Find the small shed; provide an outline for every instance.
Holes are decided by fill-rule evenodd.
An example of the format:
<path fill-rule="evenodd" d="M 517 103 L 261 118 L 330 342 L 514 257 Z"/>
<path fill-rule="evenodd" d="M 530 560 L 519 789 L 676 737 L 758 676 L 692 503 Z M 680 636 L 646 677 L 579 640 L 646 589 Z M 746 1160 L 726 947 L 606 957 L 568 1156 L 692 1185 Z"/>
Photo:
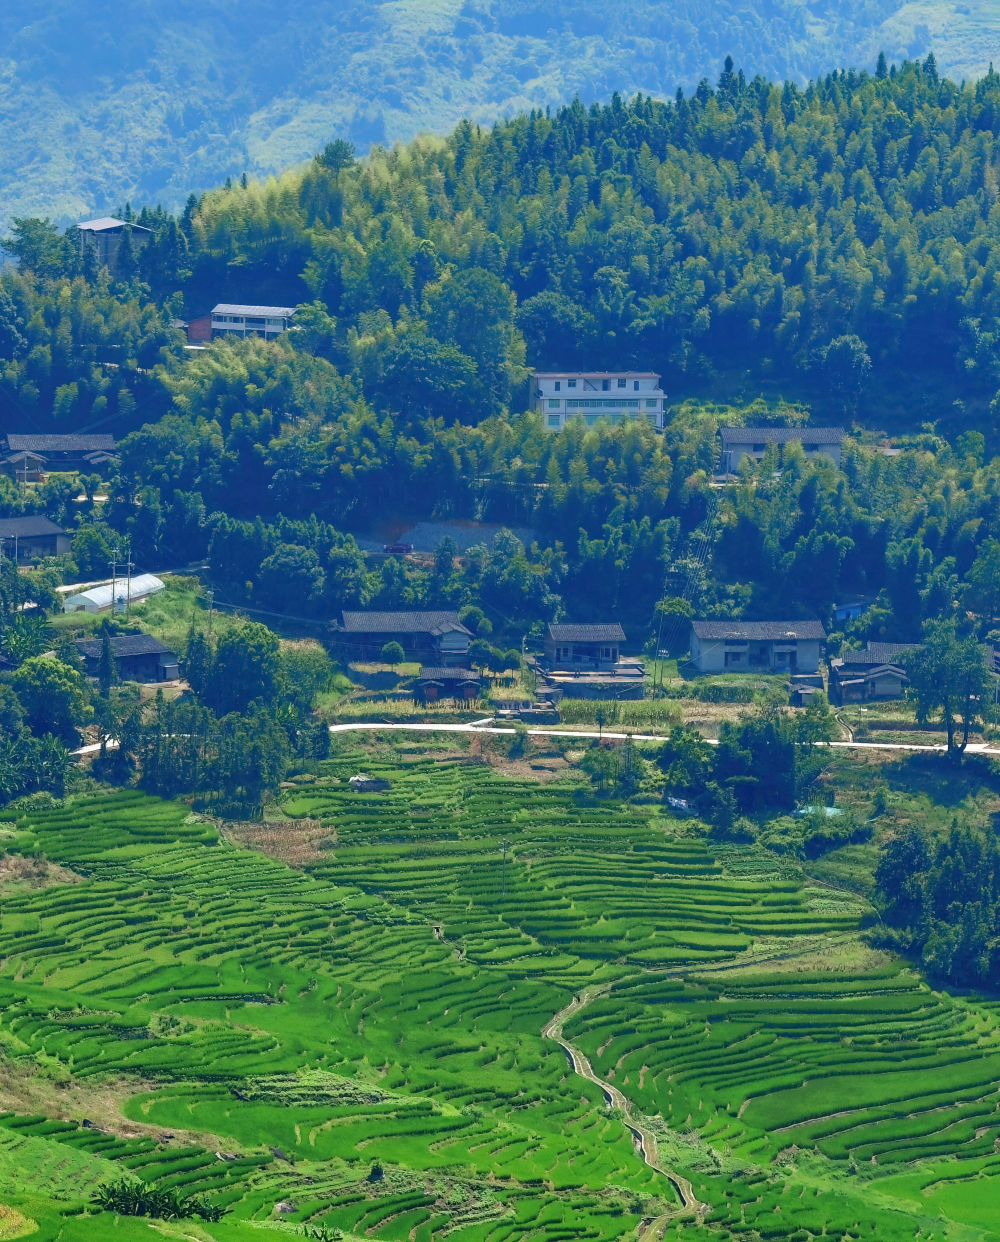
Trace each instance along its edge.
<path fill-rule="evenodd" d="M 391 782 L 383 778 L 374 778 L 362 773 L 358 773 L 350 778 L 348 783 L 353 791 L 365 793 L 382 792 L 391 788 Z"/>
<path fill-rule="evenodd" d="M 63 611 L 67 613 L 80 612 L 97 613 L 111 610 L 120 611 L 125 609 L 129 603 L 136 603 L 165 589 L 163 581 L 151 574 L 136 575 L 130 579 L 123 577 L 116 580 L 113 585 L 109 582 L 69 596 L 63 602 Z"/>
<path fill-rule="evenodd" d="M 110 639 L 110 645 L 119 673 L 127 680 L 143 682 L 163 682 L 177 680 L 180 675 L 177 655 L 157 638 L 146 634 L 113 635 Z M 84 661 L 87 676 L 98 676 L 102 649 L 102 639 L 79 639 L 75 645 Z"/>
<path fill-rule="evenodd" d="M 426 702 L 431 702 L 444 698 L 471 700 L 479 696 L 482 688 L 482 682 L 480 676 L 471 670 L 464 668 L 422 666 L 415 684 L 416 694 Z"/>

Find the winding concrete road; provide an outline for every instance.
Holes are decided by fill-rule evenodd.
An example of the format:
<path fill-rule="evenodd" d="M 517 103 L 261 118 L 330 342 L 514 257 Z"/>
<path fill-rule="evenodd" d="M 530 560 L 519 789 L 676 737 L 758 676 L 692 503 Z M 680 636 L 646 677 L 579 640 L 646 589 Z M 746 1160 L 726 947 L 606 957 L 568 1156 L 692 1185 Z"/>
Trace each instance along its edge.
<path fill-rule="evenodd" d="M 512 736 L 520 730 L 508 725 L 496 725 L 480 720 L 468 723 L 425 721 L 416 722 L 354 721 L 329 725 L 331 734 L 351 732 L 426 732 L 501 735 Z M 661 742 L 669 740 L 667 735 L 650 733 L 567 729 L 543 727 L 532 727 L 525 729 L 528 736 L 549 737 L 647 742 Z M 814 746 L 839 749 L 918 753 L 946 753 L 946 744 L 926 744 L 844 741 L 815 741 Z M 992 747 L 984 743 L 969 743 L 965 753 L 1000 757 L 1000 747 Z M 101 743 L 92 743 L 76 749 L 72 754 L 83 757 L 99 753 Z M 117 742 L 108 740 L 107 749 L 117 749 Z M 705 738 L 709 745 L 718 745 L 718 739 Z"/>
<path fill-rule="evenodd" d="M 514 735 L 519 731 L 513 726 L 490 724 L 479 721 L 468 723 L 426 721 L 422 722 L 354 721 L 329 725 L 331 733 L 358 731 L 397 731 L 475 733 L 494 735 Z M 535 726 L 526 729 L 528 736 L 616 740 L 632 740 L 638 742 L 660 742 L 669 740 L 667 735 L 650 733 L 563 729 Z M 812 744 L 818 747 L 827 746 L 832 748 L 885 751 L 943 753 L 948 750 L 946 744 L 925 744 L 845 741 L 838 740 L 829 742 L 819 741 Z M 984 743 L 969 743 L 966 754 L 984 754 L 1000 757 L 1000 747 L 991 747 Z M 718 745 L 718 739 L 705 738 L 707 744 Z"/>
<path fill-rule="evenodd" d="M 595 1073 L 586 1055 L 564 1036 L 564 1026 L 567 1020 L 582 1010 L 591 1002 L 606 993 L 607 987 L 576 996 L 546 1024 L 542 1032 L 543 1037 L 558 1043 L 564 1050 L 575 1073 L 600 1087 L 610 1107 L 620 1110 L 625 1124 L 636 1140 L 640 1154 L 648 1166 L 665 1177 L 674 1186 L 682 1205 L 645 1222 L 640 1228 L 639 1242 L 659 1242 L 670 1222 L 685 1216 L 701 1217 L 710 1210 L 710 1205 L 699 1202 L 690 1181 L 664 1164 L 659 1156 L 656 1134 L 635 1118 L 631 1101 L 615 1086 Z"/>

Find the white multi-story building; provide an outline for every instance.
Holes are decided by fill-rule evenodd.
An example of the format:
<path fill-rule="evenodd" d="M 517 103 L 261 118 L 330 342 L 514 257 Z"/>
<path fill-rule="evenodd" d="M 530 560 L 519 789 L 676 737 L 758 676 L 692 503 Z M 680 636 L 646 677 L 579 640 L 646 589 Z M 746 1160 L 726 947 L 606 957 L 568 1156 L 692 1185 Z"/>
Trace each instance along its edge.
<path fill-rule="evenodd" d="M 213 338 L 222 335 L 258 336 L 270 339 L 287 331 L 291 325 L 291 320 L 295 313 L 295 307 L 232 304 L 217 304 L 211 312 L 211 333 Z"/>
<path fill-rule="evenodd" d="M 564 372 L 536 373 L 532 379 L 532 407 L 542 412 L 546 429 L 559 430 L 572 418 L 583 418 L 589 426 L 601 420 L 619 423 L 626 419 L 645 418 L 661 431 L 664 424 L 665 395 L 660 386 L 660 376 L 656 373 L 640 371 L 619 372 Z"/>

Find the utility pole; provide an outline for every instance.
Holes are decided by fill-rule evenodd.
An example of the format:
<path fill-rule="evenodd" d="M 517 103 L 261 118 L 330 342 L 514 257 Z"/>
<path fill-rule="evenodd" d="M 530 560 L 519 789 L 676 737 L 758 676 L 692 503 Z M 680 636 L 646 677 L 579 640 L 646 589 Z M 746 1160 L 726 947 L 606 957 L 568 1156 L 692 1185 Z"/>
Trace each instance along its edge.
<path fill-rule="evenodd" d="M 117 564 L 122 552 L 116 542 L 111 549 L 111 557 L 109 564 L 112 570 L 112 577 L 111 610 L 112 618 L 115 614 L 117 571 Z"/>
<path fill-rule="evenodd" d="M 126 611 L 127 615 L 130 614 L 131 596 L 131 578 L 134 565 L 130 558 L 130 543 L 126 545 L 126 559 L 125 563 L 127 578 Z"/>

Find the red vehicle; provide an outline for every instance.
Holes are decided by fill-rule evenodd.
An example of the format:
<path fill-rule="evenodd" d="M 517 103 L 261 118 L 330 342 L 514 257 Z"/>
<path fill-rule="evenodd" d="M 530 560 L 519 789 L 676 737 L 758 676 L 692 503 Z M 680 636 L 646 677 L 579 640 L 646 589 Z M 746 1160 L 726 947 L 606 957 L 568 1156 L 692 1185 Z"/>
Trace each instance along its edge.
<path fill-rule="evenodd" d="M 391 554 L 410 554 L 413 550 L 413 545 L 408 543 L 388 543 L 383 545 L 383 552 Z"/>

